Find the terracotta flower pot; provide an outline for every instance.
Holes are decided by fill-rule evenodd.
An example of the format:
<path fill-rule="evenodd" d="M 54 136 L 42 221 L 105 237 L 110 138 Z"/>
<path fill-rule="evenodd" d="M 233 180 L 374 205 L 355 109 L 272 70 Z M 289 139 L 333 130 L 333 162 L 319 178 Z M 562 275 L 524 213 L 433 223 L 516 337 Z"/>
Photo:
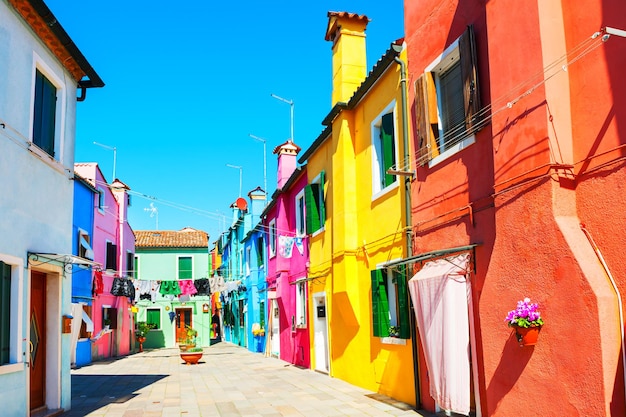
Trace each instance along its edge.
<path fill-rule="evenodd" d="M 187 365 L 193 364 L 197 364 L 198 362 L 201 358 L 203 354 L 203 352 L 179 352 L 181 358 L 185 361 Z"/>
<path fill-rule="evenodd" d="M 534 346 L 537 342 L 539 333 L 541 329 L 541 326 L 535 326 L 527 328 L 515 326 L 516 337 L 520 346 L 520 347 L 527 346 Z"/>
<path fill-rule="evenodd" d="M 146 337 L 142 336 L 137 336 L 137 340 L 139 343 L 139 352 L 143 352 L 143 343 L 146 341 Z"/>

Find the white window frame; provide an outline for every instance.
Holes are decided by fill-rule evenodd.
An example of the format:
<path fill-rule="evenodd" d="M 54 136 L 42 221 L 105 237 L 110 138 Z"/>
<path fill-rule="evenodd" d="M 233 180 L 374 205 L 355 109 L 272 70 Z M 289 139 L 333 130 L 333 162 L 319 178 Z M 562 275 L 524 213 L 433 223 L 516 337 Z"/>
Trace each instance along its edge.
<path fill-rule="evenodd" d="M 306 210 L 305 195 L 304 188 L 297 193 L 295 200 L 295 212 L 296 220 L 295 218 L 296 230 L 296 236 L 301 237 L 306 236 Z"/>
<path fill-rule="evenodd" d="M 0 260 L 6 264 L 11 266 L 11 300 L 10 313 L 12 324 L 10 331 L 9 356 L 10 363 L 0 366 L 0 375 L 10 374 L 11 373 L 24 371 L 24 358 L 26 354 L 23 346 L 21 342 L 24 336 L 22 331 L 24 319 L 23 315 L 24 303 L 23 297 L 24 293 L 24 276 L 23 278 L 24 264 L 23 259 L 10 255 L 0 254 Z"/>
<path fill-rule="evenodd" d="M 251 245 L 247 245 L 245 249 L 245 274 L 246 276 L 250 276 L 251 272 Z"/>
<path fill-rule="evenodd" d="M 307 294 L 306 279 L 302 278 L 295 282 L 295 289 L 296 307 L 295 311 L 296 317 L 296 328 L 307 328 Z"/>
<path fill-rule="evenodd" d="M 382 176 L 384 176 L 381 166 L 384 166 L 384 160 L 381 160 L 383 155 L 382 143 L 380 139 L 380 134 L 382 126 L 382 117 L 387 114 L 392 113 L 394 126 L 394 163 L 396 166 L 399 160 L 399 147 L 397 123 L 396 101 L 393 100 L 378 114 L 370 126 L 371 142 L 372 168 L 372 201 L 387 193 L 393 189 L 397 188 L 399 183 L 398 176 L 395 176 L 395 180 L 389 185 L 383 188 L 382 181 Z"/>
<path fill-rule="evenodd" d="M 93 249 L 91 245 L 91 238 L 88 232 L 81 228 L 78 228 L 78 256 L 87 259 L 94 261 L 94 254 Z"/>
<path fill-rule="evenodd" d="M 438 76 L 435 77 L 437 96 L 437 111 L 439 135 L 438 141 L 443 150 L 440 154 L 433 158 L 428 163 L 429 167 L 435 166 L 455 154 L 466 148 L 475 142 L 475 135 L 472 134 L 455 144 L 447 148 L 441 144 L 445 140 L 445 136 L 443 132 L 441 116 L 441 102 L 439 82 Z M 459 41 L 459 37 L 445 49 L 443 53 L 436 58 L 425 70 L 425 74 L 431 72 L 436 74 L 440 74 L 444 72 L 448 69 L 460 59 Z"/>
<path fill-rule="evenodd" d="M 63 163 L 65 155 L 65 132 L 67 100 L 67 89 L 63 80 L 66 77 L 58 75 L 36 52 L 33 52 L 33 60 L 31 90 L 30 120 L 29 137 L 30 138 L 29 149 L 42 160 L 56 170 L 65 173 L 65 168 Z M 54 156 L 52 156 L 34 144 L 33 137 L 35 98 L 35 83 L 37 70 L 51 82 L 56 87 L 57 101 L 55 108 Z"/>
<path fill-rule="evenodd" d="M 276 224 L 276 220 L 274 217 L 268 224 L 268 232 L 269 240 L 268 244 L 269 248 L 269 252 L 270 258 L 276 257 L 277 235 Z"/>

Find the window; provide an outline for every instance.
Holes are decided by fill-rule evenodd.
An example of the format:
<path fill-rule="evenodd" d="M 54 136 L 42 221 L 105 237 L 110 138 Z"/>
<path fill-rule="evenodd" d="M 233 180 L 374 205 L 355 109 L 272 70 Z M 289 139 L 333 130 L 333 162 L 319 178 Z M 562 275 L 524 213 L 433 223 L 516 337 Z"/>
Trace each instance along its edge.
<path fill-rule="evenodd" d="M 134 273 L 133 277 L 137 279 L 141 278 L 140 277 L 139 272 L 139 256 L 135 255 L 134 258 L 134 266 L 133 264 L 134 269 Z"/>
<path fill-rule="evenodd" d="M 392 269 L 379 269 L 371 271 L 372 291 L 372 309 L 373 331 L 375 337 L 388 337 L 393 333 L 400 338 L 407 339 L 410 337 L 407 284 L 403 266 Z"/>
<path fill-rule="evenodd" d="M 117 329 L 117 308 L 112 308 L 108 306 L 103 306 L 102 311 L 103 325 L 105 326 L 109 325 L 109 329 Z"/>
<path fill-rule="evenodd" d="M 304 236 L 306 233 L 305 203 L 305 198 L 304 189 L 296 195 L 295 203 L 296 207 L 296 236 Z"/>
<path fill-rule="evenodd" d="M 382 116 L 375 120 L 372 126 L 372 146 L 373 144 L 372 161 L 373 195 L 377 193 L 396 182 L 396 176 L 387 173 L 388 169 L 396 166 L 396 141 L 394 125 L 395 125 L 394 116 L 393 112 L 386 111 Z"/>
<path fill-rule="evenodd" d="M 35 79 L 35 91 L 33 121 L 33 143 L 42 150 L 52 157 L 55 157 L 55 145 L 57 89 L 48 78 L 46 78 L 37 68 Z"/>
<path fill-rule="evenodd" d="M 269 222 L 269 252 L 271 257 L 275 256 L 276 254 L 276 238 L 277 240 L 276 231 L 277 233 L 276 225 L 276 221 L 277 220 L 273 219 Z"/>
<path fill-rule="evenodd" d="M 93 260 L 94 258 L 94 254 L 92 249 L 90 245 L 90 237 L 89 233 L 82 229 L 78 229 L 78 256 L 86 259 Z"/>
<path fill-rule="evenodd" d="M 296 283 L 296 325 L 299 327 L 306 327 L 306 281 L 300 281 Z"/>
<path fill-rule="evenodd" d="M 135 276 L 135 268 L 134 264 L 135 258 L 134 253 L 127 251 L 126 257 L 127 271 L 127 276 L 131 278 Z"/>
<path fill-rule="evenodd" d="M 105 208 L 105 194 L 103 189 L 102 188 L 98 188 L 98 209 L 100 213 L 104 214 Z"/>
<path fill-rule="evenodd" d="M 81 317 L 81 325 L 80 329 L 79 338 L 90 338 L 93 330 L 93 323 L 91 320 L 92 310 L 92 306 L 87 305 L 83 304 L 82 306 L 83 310 L 83 317 Z M 73 319 L 78 320 L 78 317 Z M 85 315 L 86 317 L 88 319 L 85 319 Z"/>
<path fill-rule="evenodd" d="M 105 270 L 112 270 L 116 271 L 118 269 L 117 264 L 117 245 L 116 245 L 109 241 L 107 241 L 106 246 L 106 263 Z"/>
<path fill-rule="evenodd" d="M 257 244 L 256 243 L 257 255 L 257 264 L 259 268 L 263 267 L 264 263 L 264 243 L 263 238 L 262 236 L 258 236 L 256 240 Z"/>
<path fill-rule="evenodd" d="M 11 324 L 13 321 L 11 315 L 11 266 L 1 261 L 0 262 L 0 366 L 10 363 Z"/>
<path fill-rule="evenodd" d="M 480 106 L 476 59 L 476 49 L 472 25 L 470 25 L 464 34 L 447 48 L 441 56 L 431 64 L 415 83 L 415 100 L 417 124 L 417 137 L 419 148 L 419 163 L 423 164 L 432 160 L 431 164 L 446 158 L 474 142 L 473 133 L 482 127 L 478 117 Z"/>
<path fill-rule="evenodd" d="M 179 256 L 178 259 L 178 279 L 192 279 L 193 275 L 192 264 L 192 257 L 187 257 Z"/>
<path fill-rule="evenodd" d="M 306 225 L 307 233 L 311 234 L 321 229 L 323 229 L 325 221 L 324 190 L 324 182 L 325 172 L 321 171 L 318 177 L 313 180 L 311 184 L 307 185 L 305 188 Z"/>
<path fill-rule="evenodd" d="M 246 249 L 246 257 L 245 259 L 246 271 L 245 275 L 248 276 L 250 275 L 251 269 L 250 262 L 251 264 L 251 246 L 247 246 Z"/>
<path fill-rule="evenodd" d="M 259 323 L 261 328 L 265 328 L 265 301 L 260 301 L 259 306 Z"/>
<path fill-rule="evenodd" d="M 148 308 L 147 310 L 146 321 L 147 325 L 152 329 L 161 329 L 161 310 L 158 308 Z"/>

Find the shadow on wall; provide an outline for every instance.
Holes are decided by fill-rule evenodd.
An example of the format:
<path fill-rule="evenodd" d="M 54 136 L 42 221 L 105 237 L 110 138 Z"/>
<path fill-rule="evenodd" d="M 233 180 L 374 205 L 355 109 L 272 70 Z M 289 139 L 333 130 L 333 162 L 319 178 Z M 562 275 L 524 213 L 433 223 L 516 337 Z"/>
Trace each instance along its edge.
<path fill-rule="evenodd" d="M 143 348 L 146 349 L 165 348 L 165 339 L 164 335 L 163 330 L 151 330 L 147 335 L 146 340 L 143 344 Z"/>

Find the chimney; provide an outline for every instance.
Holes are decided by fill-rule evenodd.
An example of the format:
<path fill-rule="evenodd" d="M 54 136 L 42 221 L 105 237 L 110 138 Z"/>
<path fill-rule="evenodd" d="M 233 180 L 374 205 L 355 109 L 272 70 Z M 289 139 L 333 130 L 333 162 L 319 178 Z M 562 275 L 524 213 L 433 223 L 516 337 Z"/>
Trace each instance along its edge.
<path fill-rule="evenodd" d="M 290 140 L 274 148 L 273 153 L 278 155 L 277 185 L 277 189 L 281 189 L 296 169 L 296 161 L 297 155 L 300 151 L 302 149 Z"/>
<path fill-rule="evenodd" d="M 366 79 L 367 72 L 365 30 L 369 20 L 366 16 L 353 13 L 330 11 L 328 15 L 328 23 L 325 40 L 332 41 L 332 69 L 333 79 L 332 100 L 331 107 L 340 102 L 347 102 L 362 82 Z"/>

